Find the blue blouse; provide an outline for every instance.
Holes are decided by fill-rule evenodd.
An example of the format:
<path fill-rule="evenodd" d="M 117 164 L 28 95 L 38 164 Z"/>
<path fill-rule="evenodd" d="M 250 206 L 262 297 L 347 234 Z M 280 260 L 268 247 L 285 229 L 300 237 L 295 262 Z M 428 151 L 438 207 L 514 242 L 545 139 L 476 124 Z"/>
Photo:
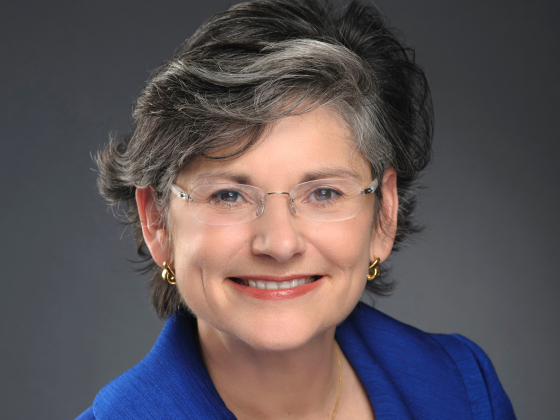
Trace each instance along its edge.
<path fill-rule="evenodd" d="M 484 420 L 489 419 L 510 420 L 515 418 L 512 406 L 500 383 L 489 358 L 476 344 L 459 335 L 429 334 L 395 320 L 360 302 L 352 313 L 336 330 L 336 340 L 358 375 L 370 398 L 377 420 Z M 178 313 L 168 320 L 153 348 L 140 363 L 104 387 L 95 398 L 93 405 L 76 420 L 111 420 L 166 419 L 235 420 L 235 416 L 228 410 L 211 381 L 198 349 L 196 321 L 190 314 Z"/>

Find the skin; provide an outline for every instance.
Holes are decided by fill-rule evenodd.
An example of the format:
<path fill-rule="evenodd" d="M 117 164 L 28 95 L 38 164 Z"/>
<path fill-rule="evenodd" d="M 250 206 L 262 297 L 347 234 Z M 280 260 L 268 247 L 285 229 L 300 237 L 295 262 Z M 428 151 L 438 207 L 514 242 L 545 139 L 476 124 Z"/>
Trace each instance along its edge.
<path fill-rule="evenodd" d="M 287 195 L 273 195 L 266 198 L 264 214 L 251 222 L 232 226 L 214 226 L 201 224 L 194 219 L 186 202 L 173 196 L 170 203 L 170 233 L 158 222 L 159 218 L 150 189 L 137 189 L 137 202 L 143 225 L 144 238 L 157 264 L 163 267 L 163 261 L 171 261 L 182 297 L 197 317 L 203 358 L 213 381 L 227 406 L 240 419 L 331 419 L 338 389 L 338 369 L 333 348 L 335 328 L 355 307 L 365 287 L 368 265 L 378 256 L 382 263 L 392 250 L 398 205 L 395 170 L 390 167 L 384 175 L 382 184 L 383 202 L 382 221 L 374 221 L 374 196 L 366 195 L 364 207 L 355 218 L 336 222 L 316 222 L 303 219 L 289 212 Z M 311 172 L 345 172 L 335 177 L 357 179 L 364 188 L 372 181 L 369 164 L 352 143 L 349 131 L 329 108 L 322 107 L 303 115 L 287 117 L 274 124 L 255 148 L 231 161 L 218 161 L 198 158 L 181 173 L 175 183 L 188 193 L 197 185 L 215 182 L 231 182 L 223 173 L 245 176 L 244 183 L 261 187 L 265 192 L 288 191 L 292 186 L 305 181 Z M 265 276 L 322 275 L 321 284 L 311 292 L 293 299 L 279 300 L 259 300 L 241 293 L 233 287 L 230 277 Z M 374 414 L 368 397 L 352 367 L 338 347 L 342 368 L 342 387 L 337 419 L 374 419 Z"/>

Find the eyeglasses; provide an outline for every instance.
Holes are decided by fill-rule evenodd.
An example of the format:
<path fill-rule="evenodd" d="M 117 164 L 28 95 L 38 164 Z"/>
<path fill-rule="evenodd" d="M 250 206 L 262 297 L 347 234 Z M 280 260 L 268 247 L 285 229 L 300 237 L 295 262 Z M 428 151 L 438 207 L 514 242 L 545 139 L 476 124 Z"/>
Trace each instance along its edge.
<path fill-rule="evenodd" d="M 287 195 L 289 199 L 289 207 L 291 212 L 305 219 L 316 221 L 332 222 L 346 220 L 357 216 L 363 207 L 366 195 L 374 192 L 379 184 L 376 178 L 365 189 L 361 189 L 360 183 L 356 180 L 348 179 L 321 179 L 299 184 L 291 188 L 289 192 L 272 192 L 266 193 L 260 188 L 250 185 L 231 183 L 218 183 L 201 185 L 194 188 L 190 195 L 186 193 L 174 183 L 171 187 L 172 192 L 181 198 L 188 201 L 190 209 L 195 219 L 201 223 L 211 225 L 235 225 L 249 222 L 259 217 L 264 211 L 266 197 L 270 195 Z"/>

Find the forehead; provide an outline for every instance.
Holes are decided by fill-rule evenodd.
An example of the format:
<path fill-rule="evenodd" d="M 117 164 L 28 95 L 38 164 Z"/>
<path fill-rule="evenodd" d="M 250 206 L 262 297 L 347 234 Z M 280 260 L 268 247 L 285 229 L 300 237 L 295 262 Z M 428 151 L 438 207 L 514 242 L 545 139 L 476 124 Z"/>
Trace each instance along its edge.
<path fill-rule="evenodd" d="M 211 159 L 200 157 L 192 161 L 181 173 L 178 181 L 188 185 L 224 180 L 257 185 L 261 183 L 297 183 L 320 178 L 353 178 L 366 182 L 371 176 L 370 165 L 358 150 L 352 138 L 351 132 L 334 111 L 326 107 L 320 107 L 308 113 L 286 117 L 270 125 L 256 145 L 252 148 L 236 158 L 227 160 Z"/>

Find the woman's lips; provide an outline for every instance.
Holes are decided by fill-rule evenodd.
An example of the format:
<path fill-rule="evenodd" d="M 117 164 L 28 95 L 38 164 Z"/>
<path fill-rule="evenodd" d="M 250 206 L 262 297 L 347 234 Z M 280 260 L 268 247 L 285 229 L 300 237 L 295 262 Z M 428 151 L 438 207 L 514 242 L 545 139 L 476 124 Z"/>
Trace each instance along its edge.
<path fill-rule="evenodd" d="M 289 299 L 301 296 L 312 291 L 322 283 L 320 274 L 313 276 L 292 276 L 288 278 L 248 277 L 230 277 L 229 279 L 234 288 L 248 296 L 263 300 L 272 300 Z"/>

